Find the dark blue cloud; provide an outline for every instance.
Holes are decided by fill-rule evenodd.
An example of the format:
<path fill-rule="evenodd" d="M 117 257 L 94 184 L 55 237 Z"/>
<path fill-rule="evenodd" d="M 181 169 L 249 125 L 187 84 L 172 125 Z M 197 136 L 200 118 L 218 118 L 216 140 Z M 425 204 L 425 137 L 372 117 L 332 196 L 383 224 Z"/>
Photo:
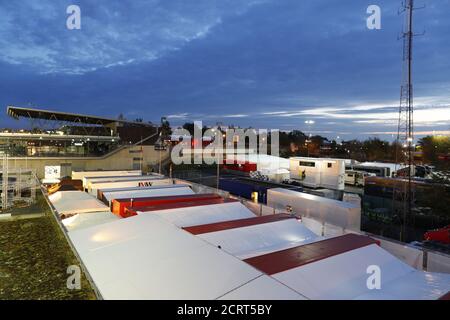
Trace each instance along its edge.
<path fill-rule="evenodd" d="M 191 1 L 173 0 L 167 1 L 102 1 L 98 2 L 78 1 L 82 11 L 82 30 L 70 31 L 65 29 L 65 9 L 70 1 L 8 2 L 0 8 L 0 45 L 9 49 L 0 51 L 0 105 L 26 105 L 30 103 L 38 107 L 113 116 L 123 113 L 128 117 L 157 121 L 166 114 L 173 124 L 197 119 L 211 124 L 219 122 L 270 128 L 291 129 L 298 128 L 331 136 L 358 137 L 394 131 L 401 75 L 402 42 L 396 39 L 402 28 L 402 17 L 396 14 L 400 1 L 383 0 L 377 1 L 299 0 L 271 1 Z M 446 15 L 450 4 L 448 0 L 433 1 L 425 10 L 416 11 L 417 32 L 427 29 L 426 36 L 415 39 L 414 72 L 417 108 L 416 131 L 450 130 L 450 62 L 447 57 L 450 47 L 447 31 L 450 25 Z M 375 3 L 382 8 L 382 30 L 373 31 L 366 29 L 366 7 Z M 10 121 L 2 116 L 0 126 L 10 125 Z M 304 120 L 315 119 L 315 125 L 306 126 Z"/>

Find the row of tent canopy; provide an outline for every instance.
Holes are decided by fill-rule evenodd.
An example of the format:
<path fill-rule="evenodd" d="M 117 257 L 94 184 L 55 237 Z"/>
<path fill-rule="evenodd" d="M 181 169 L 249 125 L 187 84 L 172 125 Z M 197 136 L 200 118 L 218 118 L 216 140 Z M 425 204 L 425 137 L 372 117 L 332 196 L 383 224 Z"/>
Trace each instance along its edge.
<path fill-rule="evenodd" d="M 244 204 L 232 199 L 225 199 L 215 194 L 195 194 L 187 183 L 144 187 L 98 189 L 99 199 L 84 191 L 59 191 L 49 196 L 49 200 L 60 215 L 66 218 L 62 220 L 67 229 L 69 237 L 102 298 L 109 299 L 437 299 L 448 297 L 450 289 L 450 275 L 419 271 L 404 263 L 380 247 L 377 242 L 367 236 L 351 233 L 335 237 L 319 237 L 293 215 L 284 213 L 265 216 L 255 216 Z M 367 271 L 374 266 L 380 269 L 380 287 L 373 289 L 368 284 L 371 274 Z"/>

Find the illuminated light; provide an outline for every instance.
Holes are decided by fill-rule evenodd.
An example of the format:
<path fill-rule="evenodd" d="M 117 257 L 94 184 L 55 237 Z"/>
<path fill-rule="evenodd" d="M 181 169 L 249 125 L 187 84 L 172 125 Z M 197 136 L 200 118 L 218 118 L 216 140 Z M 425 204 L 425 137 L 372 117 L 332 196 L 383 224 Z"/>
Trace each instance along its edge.
<path fill-rule="evenodd" d="M 114 239 L 114 236 L 111 234 L 99 232 L 99 233 L 94 234 L 91 239 L 92 241 L 97 242 L 105 242 L 110 241 Z"/>
<path fill-rule="evenodd" d="M 253 191 L 251 195 L 251 199 L 252 199 L 254 203 L 258 203 L 258 192 L 256 191 L 254 193 Z"/>
<path fill-rule="evenodd" d="M 313 124 L 316 122 L 313 120 L 307 120 L 306 119 L 305 124 Z"/>

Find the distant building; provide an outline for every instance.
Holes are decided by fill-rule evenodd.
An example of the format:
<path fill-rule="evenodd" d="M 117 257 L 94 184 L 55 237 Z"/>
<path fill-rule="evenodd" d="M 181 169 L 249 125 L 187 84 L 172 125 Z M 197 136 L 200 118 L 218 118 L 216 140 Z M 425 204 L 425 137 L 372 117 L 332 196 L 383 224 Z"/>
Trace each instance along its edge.
<path fill-rule="evenodd" d="M 25 108 L 9 106 L 6 114 L 15 119 L 29 119 L 31 129 L 7 130 L 0 132 L 0 154 L 8 155 L 10 167 L 35 168 L 39 177 L 43 177 L 45 165 L 64 165 L 76 169 L 140 169 L 145 171 L 147 167 L 155 165 L 160 159 L 160 150 L 155 150 L 154 145 L 159 135 L 159 128 L 149 123 L 130 121 L 123 119 L 115 119 L 86 115 L 30 108 Z M 166 149 L 161 157 L 165 159 L 169 153 Z"/>

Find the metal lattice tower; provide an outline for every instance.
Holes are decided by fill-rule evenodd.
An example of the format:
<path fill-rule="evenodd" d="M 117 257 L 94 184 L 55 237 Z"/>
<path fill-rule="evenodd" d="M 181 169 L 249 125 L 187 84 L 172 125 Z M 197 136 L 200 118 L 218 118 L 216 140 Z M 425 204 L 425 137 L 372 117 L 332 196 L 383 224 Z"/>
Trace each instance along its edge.
<path fill-rule="evenodd" d="M 400 207 L 395 211 L 401 214 L 403 219 L 402 230 L 402 239 L 406 240 L 406 227 L 411 216 L 411 212 L 414 200 L 414 192 L 411 181 L 414 169 L 414 153 L 415 147 L 414 143 L 413 94 L 412 67 L 412 54 L 414 33 L 413 32 L 413 20 L 414 0 L 405 0 L 403 4 L 401 12 L 405 13 L 404 29 L 402 34 L 403 44 L 403 55 L 402 78 L 400 93 L 400 101 L 398 123 L 398 132 L 396 142 L 396 164 L 403 164 L 407 182 L 403 183 L 399 183 L 394 189 L 394 209 L 396 200 L 400 202 Z"/>

